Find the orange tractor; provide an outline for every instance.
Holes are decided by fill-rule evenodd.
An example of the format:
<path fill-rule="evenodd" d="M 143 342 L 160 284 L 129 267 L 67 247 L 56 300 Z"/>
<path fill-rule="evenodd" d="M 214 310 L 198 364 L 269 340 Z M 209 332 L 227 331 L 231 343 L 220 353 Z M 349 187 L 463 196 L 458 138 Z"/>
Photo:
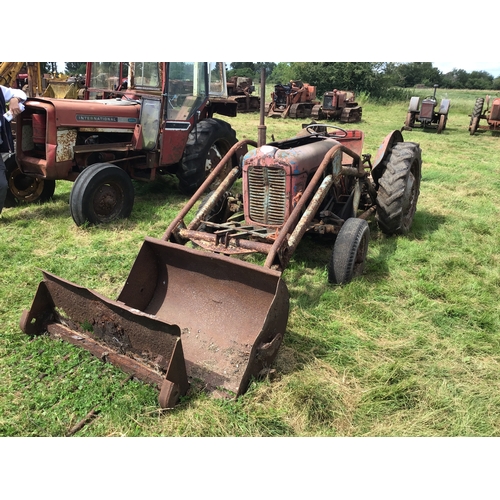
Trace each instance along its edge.
<path fill-rule="evenodd" d="M 314 106 L 320 103 L 316 99 L 316 87 L 310 85 L 299 80 L 291 80 L 289 84 L 284 85 L 280 84 L 275 85 L 275 89 L 271 96 L 271 102 L 266 104 L 265 110 L 267 117 L 280 118 L 288 117 L 293 118 L 303 118 L 310 117 Z"/>

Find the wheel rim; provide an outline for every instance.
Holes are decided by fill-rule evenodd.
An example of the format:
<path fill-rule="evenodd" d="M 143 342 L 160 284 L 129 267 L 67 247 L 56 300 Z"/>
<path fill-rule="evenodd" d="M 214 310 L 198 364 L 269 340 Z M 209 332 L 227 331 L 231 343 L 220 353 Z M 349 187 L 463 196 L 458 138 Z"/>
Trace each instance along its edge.
<path fill-rule="evenodd" d="M 29 202 L 33 202 L 40 198 L 44 187 L 44 180 L 27 176 L 20 171 L 19 167 L 13 170 L 9 176 L 9 188 L 14 197 L 22 201 Z"/>
<path fill-rule="evenodd" d="M 99 220 L 104 222 L 116 218 L 120 212 L 124 202 L 124 194 L 118 183 L 108 183 L 108 184 L 101 185 L 94 195 L 92 204 L 93 210 Z"/>

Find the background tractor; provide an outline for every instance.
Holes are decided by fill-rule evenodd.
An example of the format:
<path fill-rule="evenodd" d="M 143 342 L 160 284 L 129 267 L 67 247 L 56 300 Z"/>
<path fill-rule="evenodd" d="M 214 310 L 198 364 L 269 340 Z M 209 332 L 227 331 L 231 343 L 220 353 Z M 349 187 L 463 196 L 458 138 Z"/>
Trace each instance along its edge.
<path fill-rule="evenodd" d="M 485 98 L 477 98 L 472 113 L 469 127 L 470 135 L 474 135 L 479 128 L 486 130 L 496 131 L 500 131 L 500 97 L 497 97 L 492 100 L 490 110 L 490 96 L 486 95 L 486 108 L 483 113 Z M 480 120 L 482 119 L 487 121 L 487 125 L 480 125 Z"/>
<path fill-rule="evenodd" d="M 361 121 L 362 113 L 362 108 L 355 100 L 355 96 L 354 92 L 348 91 L 343 91 L 334 89 L 333 91 L 324 93 L 322 104 L 318 104 L 313 107 L 312 110 L 311 118 L 323 120 L 324 119 L 340 121 L 342 123 L 352 123 Z"/>
<path fill-rule="evenodd" d="M 288 117 L 293 118 L 303 118 L 311 116 L 313 107 L 319 103 L 316 99 L 316 87 L 303 82 L 299 80 L 291 80 L 289 84 L 284 85 L 280 84 L 275 85 L 274 91 L 271 95 L 271 102 L 266 104 L 265 110 L 267 117 L 280 118 Z"/>
<path fill-rule="evenodd" d="M 237 104 L 237 112 L 241 113 L 248 112 L 258 112 L 260 108 L 260 97 L 257 95 L 252 95 L 255 90 L 252 78 L 246 77 L 234 76 L 230 78 L 229 77 L 227 82 L 228 94 L 228 98 L 235 101 Z"/>
<path fill-rule="evenodd" d="M 78 226 L 87 222 L 96 224 L 130 216 L 134 201 L 134 187 L 132 181 L 154 181 L 158 175 L 174 175 L 178 177 L 180 191 L 189 194 L 195 192 L 216 164 L 237 141 L 236 133 L 227 122 L 213 117 L 216 113 L 232 116 L 236 114 L 236 102 L 228 101 L 224 63 L 160 62 L 133 62 L 129 63 L 87 63 L 86 81 L 83 99 L 59 99 L 52 97 L 31 97 L 25 104 L 25 110 L 17 119 L 16 157 L 9 158 L 7 165 L 9 188 L 7 204 L 22 202 L 43 202 L 52 197 L 57 179 L 74 182 L 69 199 L 71 215 Z"/>
<path fill-rule="evenodd" d="M 450 99 L 442 99 L 440 105 L 438 112 L 434 111 L 437 105 L 436 92 L 438 85 L 434 85 L 434 92 L 432 96 L 427 96 L 421 101 L 420 97 L 411 97 L 408 111 L 404 126 L 401 130 L 411 130 L 416 127 L 427 128 L 436 128 L 439 135 L 444 129 L 445 131 L 450 105 Z"/>

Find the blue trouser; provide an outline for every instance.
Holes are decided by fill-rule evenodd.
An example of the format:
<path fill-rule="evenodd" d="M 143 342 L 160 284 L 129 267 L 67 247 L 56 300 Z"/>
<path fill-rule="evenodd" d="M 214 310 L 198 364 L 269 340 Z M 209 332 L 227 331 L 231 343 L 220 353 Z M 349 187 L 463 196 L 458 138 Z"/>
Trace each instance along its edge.
<path fill-rule="evenodd" d="M 8 184 L 6 172 L 6 166 L 0 153 L 0 213 L 2 212 L 7 194 L 8 190 Z"/>

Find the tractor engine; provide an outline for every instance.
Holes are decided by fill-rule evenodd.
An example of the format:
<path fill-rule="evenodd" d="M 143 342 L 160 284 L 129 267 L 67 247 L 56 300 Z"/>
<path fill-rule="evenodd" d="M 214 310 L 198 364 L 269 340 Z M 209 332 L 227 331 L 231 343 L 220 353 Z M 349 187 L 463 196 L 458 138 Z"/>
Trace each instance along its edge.
<path fill-rule="evenodd" d="M 286 107 L 288 104 L 288 96 L 291 91 L 291 85 L 286 85 L 276 84 L 275 89 L 273 96 L 273 100 L 277 108 Z"/>
<path fill-rule="evenodd" d="M 420 122 L 425 123 L 431 123 L 433 119 L 434 115 L 434 109 L 437 103 L 437 101 L 433 99 L 423 99 L 419 117 Z"/>
<path fill-rule="evenodd" d="M 243 176 L 244 210 L 246 223 L 255 226 L 273 227 L 280 228 L 286 222 L 304 191 L 309 181 L 328 151 L 338 143 L 335 139 L 314 136 L 274 142 L 251 151 L 245 155 L 243 165 Z"/>

